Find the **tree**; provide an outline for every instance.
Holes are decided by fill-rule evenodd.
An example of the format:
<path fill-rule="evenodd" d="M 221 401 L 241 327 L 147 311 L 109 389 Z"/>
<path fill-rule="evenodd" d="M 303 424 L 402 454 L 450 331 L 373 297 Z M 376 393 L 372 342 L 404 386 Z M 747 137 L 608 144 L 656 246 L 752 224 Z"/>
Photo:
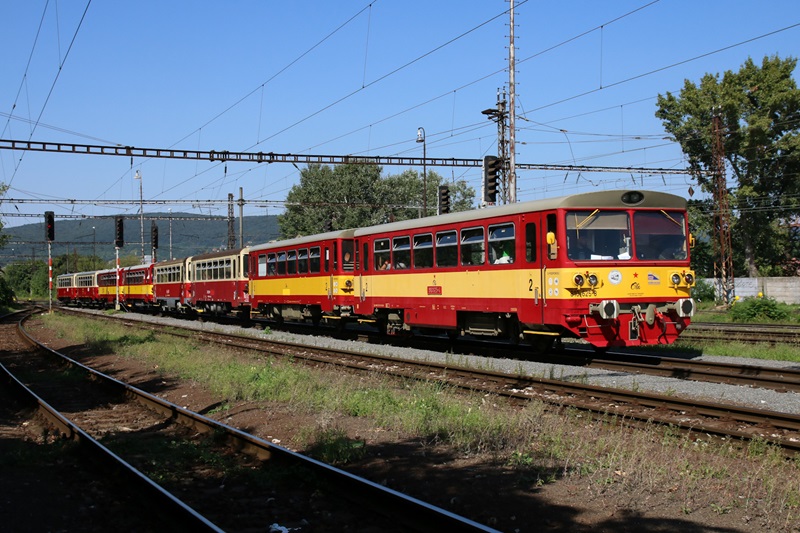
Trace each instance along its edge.
<path fill-rule="evenodd" d="M 362 227 L 420 217 L 422 207 L 423 181 L 418 173 L 411 170 L 381 178 L 381 166 L 355 164 L 332 167 L 314 164 L 300 171 L 300 183 L 292 188 L 287 196 L 286 212 L 278 218 L 282 238 L 289 238 L 332 230 Z M 464 182 L 451 184 L 451 205 L 453 210 L 463 210 L 471 208 L 475 191 Z M 427 172 L 427 201 L 429 214 L 436 214 L 437 188 L 443 178 L 434 172 Z"/>
<path fill-rule="evenodd" d="M 706 192 L 713 193 L 714 139 L 712 124 L 715 116 L 721 117 L 725 162 L 732 175 L 734 186 L 728 180 L 733 225 L 732 238 L 735 254 L 735 273 L 753 276 L 795 273 L 792 269 L 790 220 L 800 212 L 800 181 L 797 174 L 800 169 L 800 93 L 792 76 L 797 60 L 793 58 L 781 59 L 777 57 L 764 57 L 760 67 L 749 58 L 738 72 L 726 71 L 723 76 L 706 74 L 697 85 L 686 79 L 679 97 L 670 93 L 659 95 L 656 116 L 662 120 L 665 128 L 681 146 L 700 185 Z"/>

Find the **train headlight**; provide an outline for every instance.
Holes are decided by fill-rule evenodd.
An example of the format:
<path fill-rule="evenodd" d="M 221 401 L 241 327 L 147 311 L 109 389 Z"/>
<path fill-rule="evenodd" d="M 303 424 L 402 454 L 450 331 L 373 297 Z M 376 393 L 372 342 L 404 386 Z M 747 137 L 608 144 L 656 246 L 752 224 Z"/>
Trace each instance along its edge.
<path fill-rule="evenodd" d="M 671 276 L 671 280 L 672 284 L 678 286 L 681 282 L 681 278 L 680 274 L 674 272 Z"/>
<path fill-rule="evenodd" d="M 595 287 L 598 285 L 599 281 L 597 275 L 591 273 L 588 277 L 588 282 L 590 286 Z"/>
<path fill-rule="evenodd" d="M 351 289 L 353 286 L 353 281 L 349 279 L 345 281 L 345 284 L 346 288 Z"/>
<path fill-rule="evenodd" d="M 585 282 L 585 280 L 584 276 L 580 274 L 576 274 L 573 279 L 574 284 L 579 287 L 583 286 Z"/>
<path fill-rule="evenodd" d="M 694 273 L 688 272 L 684 274 L 684 279 L 689 286 L 693 286 L 695 282 L 695 278 L 693 274 Z"/>

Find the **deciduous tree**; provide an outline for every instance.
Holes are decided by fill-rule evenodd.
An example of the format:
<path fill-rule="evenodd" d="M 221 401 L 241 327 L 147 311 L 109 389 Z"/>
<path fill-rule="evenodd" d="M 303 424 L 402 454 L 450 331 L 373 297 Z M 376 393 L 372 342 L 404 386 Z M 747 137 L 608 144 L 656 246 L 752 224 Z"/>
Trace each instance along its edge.
<path fill-rule="evenodd" d="M 800 92 L 792 75 L 797 63 L 795 58 L 764 57 L 760 66 L 749 58 L 738 72 L 727 71 L 723 74 L 705 74 L 698 85 L 686 79 L 679 96 L 668 93 L 659 96 L 656 116 L 662 120 L 665 128 L 680 144 L 704 192 L 713 193 L 714 147 L 715 139 L 712 124 L 715 116 L 720 117 L 733 223 L 732 237 L 734 244 L 737 275 L 745 273 L 751 276 L 793 273 L 789 223 L 800 211 L 800 181 L 797 174 L 800 169 Z"/>

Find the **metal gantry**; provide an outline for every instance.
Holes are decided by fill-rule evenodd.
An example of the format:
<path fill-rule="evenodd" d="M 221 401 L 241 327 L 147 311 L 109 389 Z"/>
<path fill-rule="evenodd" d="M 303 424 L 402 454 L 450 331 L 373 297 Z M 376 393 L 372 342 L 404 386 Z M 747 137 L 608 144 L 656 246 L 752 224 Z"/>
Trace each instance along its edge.
<path fill-rule="evenodd" d="M 329 155 L 299 154 L 279 154 L 272 152 L 257 152 L 205 151 L 150 148 L 140 148 L 129 146 L 110 146 L 0 139 L 0 149 L 78 154 L 152 158 L 160 158 L 217 161 L 221 162 L 230 161 L 257 163 L 324 164 L 334 165 L 345 164 L 369 164 L 385 166 L 415 166 L 482 167 L 482 159 L 462 158 L 443 158 L 383 156 Z M 679 169 L 636 167 L 516 163 L 516 170 L 570 171 L 579 172 L 609 172 L 638 173 L 662 175 L 680 175 L 691 174 L 690 169 Z"/>

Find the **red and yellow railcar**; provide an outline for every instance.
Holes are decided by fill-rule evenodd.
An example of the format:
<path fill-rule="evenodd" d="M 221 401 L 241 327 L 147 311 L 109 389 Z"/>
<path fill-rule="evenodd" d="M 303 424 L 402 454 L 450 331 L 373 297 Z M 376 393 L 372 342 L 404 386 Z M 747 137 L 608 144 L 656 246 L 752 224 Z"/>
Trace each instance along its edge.
<path fill-rule="evenodd" d="M 154 302 L 153 287 L 153 263 L 127 267 L 121 269 L 120 290 L 120 301 L 130 306 L 139 307 L 148 307 L 152 306 Z"/>
<path fill-rule="evenodd" d="M 98 294 L 98 301 L 100 305 L 105 307 L 114 306 L 118 299 L 119 288 L 118 285 L 118 276 L 121 276 L 121 272 L 118 272 L 117 269 L 106 269 L 97 272 Z M 119 283 L 121 284 L 121 278 Z"/>
<path fill-rule="evenodd" d="M 249 276 L 249 248 L 243 248 L 193 256 L 185 261 L 191 282 L 189 295 L 183 303 L 198 313 L 222 315 L 232 312 L 244 317 L 249 317 L 250 311 Z"/>
<path fill-rule="evenodd" d="M 374 320 L 390 334 L 415 328 L 445 330 L 454 335 L 479 335 L 524 338 L 545 349 L 560 337 L 582 338 L 599 348 L 672 343 L 688 324 L 695 308 L 689 293 L 695 279 L 689 265 L 689 237 L 685 199 L 661 192 L 602 191 L 401 222 L 356 230 L 351 238 L 360 256 L 352 277 L 356 295 L 353 313 Z"/>
<path fill-rule="evenodd" d="M 155 264 L 153 268 L 154 274 L 153 284 L 154 304 L 163 311 L 170 312 L 185 312 L 190 309 L 187 304 L 191 297 L 191 286 L 187 266 L 187 258 L 163 261 Z"/>
<path fill-rule="evenodd" d="M 63 304 L 68 305 L 76 303 L 76 293 L 77 295 L 76 274 L 74 272 L 69 274 L 62 274 L 56 277 L 56 290 L 57 300 Z"/>
<path fill-rule="evenodd" d="M 353 310 L 357 297 L 354 282 L 354 274 L 358 259 L 353 238 L 354 230 L 343 230 L 260 245 L 250 248 L 250 303 L 254 314 L 281 322 L 309 320 L 316 325 L 323 319 L 341 324 L 350 319 L 354 319 Z"/>

